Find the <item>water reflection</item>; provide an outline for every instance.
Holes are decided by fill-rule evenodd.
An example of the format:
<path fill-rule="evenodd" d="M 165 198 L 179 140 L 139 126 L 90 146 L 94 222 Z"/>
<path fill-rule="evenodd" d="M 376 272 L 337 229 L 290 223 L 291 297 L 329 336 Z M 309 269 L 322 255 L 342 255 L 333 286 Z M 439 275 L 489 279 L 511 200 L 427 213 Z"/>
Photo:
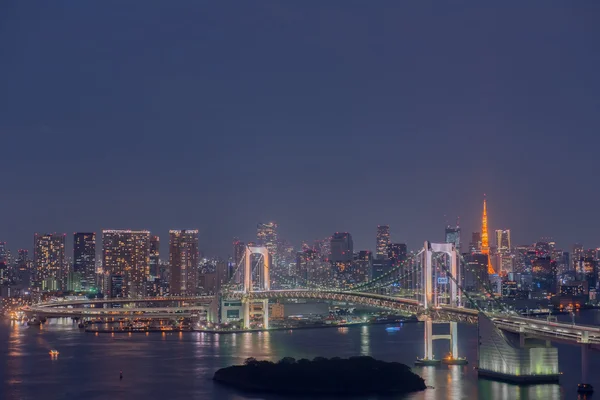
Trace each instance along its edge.
<path fill-rule="evenodd" d="M 551 400 L 559 400 L 563 398 L 561 391 L 561 386 L 557 384 L 549 384 L 522 386 L 515 385 L 487 380 L 485 379 L 479 379 L 479 394 L 480 398 L 492 399 L 497 400 L 503 399 L 526 400 L 544 399 Z"/>
<path fill-rule="evenodd" d="M 370 330 L 368 326 L 362 326 L 361 329 L 361 335 L 360 333 L 361 341 L 361 347 L 360 354 L 364 356 L 370 355 Z"/>
<path fill-rule="evenodd" d="M 226 334 L 188 333 L 167 334 L 158 333 L 125 335 L 87 334 L 68 321 L 46 324 L 43 329 L 0 320 L 0 333 L 7 337 L 7 350 L 4 359 L 0 358 L 0 376 L 4 377 L 0 392 L 0 399 L 45 397 L 49 393 L 63 393 L 68 387 L 68 398 L 95 398 L 111 398 L 225 399 L 263 399 L 267 396 L 245 395 L 213 384 L 211 377 L 218 368 L 243 362 L 244 358 L 253 357 L 275 361 L 286 356 L 301 358 L 366 355 L 389 361 L 399 361 L 411 366 L 416 356 L 422 356 L 423 324 L 405 324 L 400 331 L 390 335 L 382 326 L 370 326 L 294 331 L 292 335 L 286 331 L 270 331 L 259 334 L 247 333 Z M 411 400 L 436 399 L 513 399 L 518 400 L 577 398 L 576 387 L 580 377 L 580 354 L 573 346 L 559 345 L 560 369 L 565 373 L 561 378 L 561 385 L 536 385 L 525 387 L 478 379 L 474 365 L 413 368 L 433 389 L 407 396 Z M 476 359 L 476 328 L 461 325 L 458 350 L 474 363 Z M 600 368 L 600 359 L 590 357 L 590 372 Z M 50 348 L 60 350 L 60 356 L 54 361 L 47 355 Z M 599 376 L 592 374 L 590 383 L 600 387 Z M 118 373 L 120 369 L 124 370 L 125 379 L 119 382 Z M 72 385 L 73 381 L 86 382 L 86 385 Z M 270 400 L 280 400 L 278 396 L 268 396 Z"/>

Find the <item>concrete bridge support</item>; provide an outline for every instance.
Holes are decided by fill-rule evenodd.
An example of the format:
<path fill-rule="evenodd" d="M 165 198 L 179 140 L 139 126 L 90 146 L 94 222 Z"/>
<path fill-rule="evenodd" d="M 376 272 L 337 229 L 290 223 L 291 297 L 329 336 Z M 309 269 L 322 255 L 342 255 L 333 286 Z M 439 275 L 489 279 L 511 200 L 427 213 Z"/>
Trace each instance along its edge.
<path fill-rule="evenodd" d="M 263 305 L 263 328 L 265 329 L 269 329 L 269 301 L 265 299 L 265 300 L 262 301 Z"/>
<path fill-rule="evenodd" d="M 424 321 L 424 357 L 416 362 L 417 365 L 438 365 L 442 362 L 451 365 L 466 364 L 467 360 L 464 358 L 459 358 L 458 351 L 458 322 L 447 322 L 435 323 L 438 324 L 447 324 L 449 328 L 449 334 L 433 334 L 433 321 L 429 318 Z M 442 359 L 436 359 L 433 353 L 433 342 L 436 340 L 448 340 L 450 344 L 450 356 Z"/>
<path fill-rule="evenodd" d="M 244 320 L 243 328 L 246 329 L 250 329 L 250 301 L 246 299 L 242 301 L 243 309 L 243 322 Z"/>

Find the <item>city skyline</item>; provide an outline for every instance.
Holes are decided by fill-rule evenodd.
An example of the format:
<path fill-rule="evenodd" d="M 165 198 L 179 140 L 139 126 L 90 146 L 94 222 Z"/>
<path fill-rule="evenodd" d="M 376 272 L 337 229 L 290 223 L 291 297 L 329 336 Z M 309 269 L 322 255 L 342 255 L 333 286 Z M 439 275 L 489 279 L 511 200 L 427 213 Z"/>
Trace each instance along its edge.
<path fill-rule="evenodd" d="M 514 240 L 512 228 L 506 228 L 504 224 L 498 224 L 504 228 L 488 228 L 488 232 L 492 232 L 494 237 L 488 241 L 491 246 L 496 246 L 498 232 L 509 232 L 508 240 L 513 246 L 530 245 L 540 242 L 554 241 L 559 247 L 569 252 L 574 245 L 583 245 L 585 249 L 591 249 L 600 248 L 600 243 L 594 244 L 584 240 L 568 243 L 557 240 L 555 235 L 543 235 L 528 241 L 522 240 Z M 374 225 L 374 230 L 370 239 L 371 244 L 366 246 L 354 245 L 354 251 L 367 250 L 376 255 L 378 234 L 381 228 L 387 228 L 389 244 L 394 243 L 402 243 L 407 245 L 409 250 L 422 247 L 422 240 L 416 240 L 414 244 L 409 241 L 399 240 L 392 225 Z M 194 229 L 198 238 L 200 252 L 207 257 L 219 257 L 224 259 L 228 257 L 234 257 L 234 252 L 231 247 L 231 240 L 238 240 L 239 235 L 232 235 L 228 243 L 218 246 L 226 249 L 225 253 L 219 253 L 203 246 L 203 239 L 200 233 L 202 229 Z M 456 225 L 460 230 L 461 247 L 463 252 L 469 251 L 467 238 L 470 238 L 472 233 L 481 233 L 481 218 L 478 225 L 468 230 L 462 225 Z M 273 225 L 275 234 L 268 247 L 273 248 L 278 235 L 281 239 L 288 240 L 287 234 L 282 234 L 279 226 L 275 220 L 270 222 L 254 224 L 261 233 L 261 227 Z M 3 245 L 15 258 L 19 250 L 33 251 L 35 246 L 29 247 L 21 247 L 11 246 L 11 240 L 2 240 Z M 448 230 L 452 227 L 441 225 L 437 232 L 433 232 L 430 236 L 442 242 L 448 238 Z M 65 240 L 65 258 L 74 259 L 75 240 Z M 162 233 L 147 229 L 141 229 L 138 231 L 151 232 L 152 238 L 156 237 L 167 240 L 172 229 Z M 297 250 L 301 250 L 301 243 L 309 241 L 318 240 L 318 238 L 303 238 L 297 243 L 291 243 Z M 33 232 L 34 240 L 36 234 L 57 235 L 67 235 L 57 231 L 40 232 Z M 257 239 L 256 228 L 249 238 L 241 238 L 252 244 Z M 169 252 L 161 252 L 160 259 L 164 261 L 169 261 Z M 97 259 L 102 260 L 101 246 L 96 246 Z M 115 231 L 136 231 L 136 229 L 119 229 Z M 353 231 L 348 231 L 354 240 L 355 235 Z M 110 229 L 98 229 L 99 233 L 106 230 L 113 231 Z M 329 234 L 324 236 L 333 237 L 334 231 Z M 89 235 L 97 235 L 89 229 Z M 365 235 L 359 232 L 356 236 L 360 237 Z M 83 232 L 72 232 L 74 236 Z"/>
<path fill-rule="evenodd" d="M 600 217 L 597 155 L 600 144 L 600 0 L 569 2 L 416 2 L 347 0 L 334 2 L 284 2 L 277 0 L 218 2 L 147 0 L 134 2 L 38 1 L 0 0 L 0 334 L 7 342 L 0 368 L 0 399 L 113 396 L 166 399 L 314 396 L 355 397 L 384 396 L 483 399 L 589 397 L 600 385 L 600 358 L 593 352 L 600 344 Z"/>

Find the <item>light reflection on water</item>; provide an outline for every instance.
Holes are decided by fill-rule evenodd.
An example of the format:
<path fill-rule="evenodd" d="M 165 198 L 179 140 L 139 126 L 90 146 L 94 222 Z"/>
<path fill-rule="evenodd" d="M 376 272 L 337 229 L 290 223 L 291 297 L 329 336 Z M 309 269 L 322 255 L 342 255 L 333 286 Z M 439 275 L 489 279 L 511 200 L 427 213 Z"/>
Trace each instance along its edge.
<path fill-rule="evenodd" d="M 251 333 L 219 334 L 196 333 L 104 334 L 96 335 L 83 332 L 68 320 L 52 320 L 42 328 L 0 322 L 0 339 L 5 338 L 0 359 L 0 399 L 70 399 L 74 398 L 97 399 L 111 398 L 118 399 L 260 399 L 277 400 L 281 397 L 243 394 L 215 384 L 211 380 L 214 371 L 225 366 L 242 363 L 248 357 L 276 361 L 286 356 L 300 358 L 367 355 L 388 361 L 397 361 L 411 365 L 423 350 L 423 325 L 414 323 L 404 324 L 400 330 L 388 333 L 382 325 L 341 328 Z M 580 352 L 573 346 L 559 345 L 560 370 L 565 374 L 560 378 L 563 389 L 558 385 L 536 385 L 525 387 L 478 379 L 475 369 L 477 340 L 475 327 L 459 325 L 459 354 L 469 359 L 470 365 L 413 368 L 433 389 L 410 395 L 405 399 L 517 399 L 522 400 L 576 398 L 575 389 L 580 377 Z M 434 354 L 447 354 L 449 343 L 437 340 L 434 344 Z M 590 371 L 600 369 L 600 359 L 590 356 Z M 60 351 L 59 357 L 53 361 L 47 353 L 53 347 Z M 600 387 L 600 377 L 592 376 L 592 384 Z M 124 380 L 118 378 L 119 370 L 123 370 Z M 598 313 L 590 313 L 592 320 L 598 318 Z"/>

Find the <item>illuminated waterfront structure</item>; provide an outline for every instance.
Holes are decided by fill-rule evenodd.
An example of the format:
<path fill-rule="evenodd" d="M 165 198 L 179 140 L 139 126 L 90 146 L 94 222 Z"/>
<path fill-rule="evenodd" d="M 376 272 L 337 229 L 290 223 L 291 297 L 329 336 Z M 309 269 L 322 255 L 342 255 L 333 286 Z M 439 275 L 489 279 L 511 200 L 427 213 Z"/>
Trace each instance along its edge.
<path fill-rule="evenodd" d="M 73 273 L 77 275 L 80 280 L 79 284 L 82 289 L 88 290 L 96 287 L 96 233 L 86 233 L 76 232 L 73 236 Z"/>
<path fill-rule="evenodd" d="M 150 232 L 144 230 L 140 231 L 124 230 L 103 230 L 102 236 L 103 246 L 103 271 L 111 276 L 121 276 L 123 279 L 122 287 L 123 293 L 123 297 L 139 297 L 144 295 L 145 287 L 145 282 L 149 269 L 150 241 Z"/>
<path fill-rule="evenodd" d="M 42 234 L 36 233 L 34 236 L 34 258 L 35 278 L 36 286 L 42 290 L 60 290 L 66 282 L 65 265 L 65 250 L 66 234 Z"/>
<path fill-rule="evenodd" d="M 558 382 L 560 374 L 558 368 L 558 349 L 550 346 L 548 341 L 526 338 L 525 333 L 519 334 L 511 333 L 498 329 L 490 319 L 480 312 L 478 324 L 479 337 L 478 364 L 478 375 L 505 380 L 517 383 L 552 382 Z"/>
<path fill-rule="evenodd" d="M 170 293 L 173 295 L 196 295 L 198 291 L 198 263 L 199 259 L 198 230 L 169 230 L 169 238 L 170 282 Z"/>
<path fill-rule="evenodd" d="M 158 236 L 154 235 L 150 237 L 149 263 L 149 277 L 156 278 L 164 278 L 160 273 L 160 240 Z"/>
<path fill-rule="evenodd" d="M 388 255 L 388 251 L 390 244 L 390 230 L 388 225 L 380 225 L 377 227 L 376 244 L 376 258 L 386 258 Z"/>
<path fill-rule="evenodd" d="M 488 229 L 487 206 L 487 202 L 484 197 L 483 208 L 482 220 L 481 239 L 481 253 L 488 256 L 488 274 L 494 274 L 495 272 L 493 268 L 489 257 L 490 253 L 489 242 Z"/>
<path fill-rule="evenodd" d="M 511 234 L 509 229 L 505 230 L 495 230 L 496 238 L 496 242 L 497 250 L 500 254 L 505 255 L 509 254 L 511 250 Z"/>

